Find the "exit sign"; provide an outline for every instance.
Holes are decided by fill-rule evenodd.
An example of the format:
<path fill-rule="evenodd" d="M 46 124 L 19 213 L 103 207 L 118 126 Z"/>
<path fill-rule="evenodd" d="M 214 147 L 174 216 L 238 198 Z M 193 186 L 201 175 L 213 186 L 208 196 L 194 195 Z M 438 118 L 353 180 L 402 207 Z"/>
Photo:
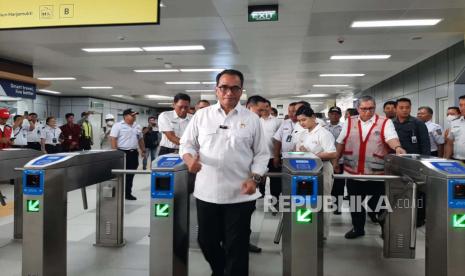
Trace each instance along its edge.
<path fill-rule="evenodd" d="M 40 200 L 26 200 L 26 211 L 29 212 L 39 212 L 40 210 Z"/>
<path fill-rule="evenodd" d="M 312 211 L 311 209 L 303 208 L 298 208 L 300 209 L 296 209 L 296 222 L 299 224 L 308 224 L 312 223 Z"/>
<path fill-rule="evenodd" d="M 465 228 L 465 214 L 453 214 L 452 219 L 452 223 L 454 228 Z"/>
<path fill-rule="evenodd" d="M 257 5 L 255 6 L 249 6 L 248 9 L 248 21 L 251 22 L 275 21 L 278 21 L 279 18 L 278 5 Z"/>
<path fill-rule="evenodd" d="M 155 217 L 168 217 L 170 213 L 170 211 L 169 204 L 163 203 L 161 204 L 155 204 L 154 206 L 155 210 Z"/>

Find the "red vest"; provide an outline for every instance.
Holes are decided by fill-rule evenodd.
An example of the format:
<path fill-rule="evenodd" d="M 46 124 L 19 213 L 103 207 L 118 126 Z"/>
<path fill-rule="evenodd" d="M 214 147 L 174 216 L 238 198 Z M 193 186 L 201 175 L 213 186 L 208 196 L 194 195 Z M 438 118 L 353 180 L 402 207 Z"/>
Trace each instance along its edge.
<path fill-rule="evenodd" d="M 0 130 L 0 138 L 6 138 L 8 142 L 7 143 L 1 142 L 0 143 L 0 149 L 9 148 L 10 148 L 11 145 L 10 140 L 13 129 L 10 126 L 6 125 L 5 124 L 4 131 Z"/>
<path fill-rule="evenodd" d="M 351 174 L 362 174 L 367 175 L 380 174 L 384 174 L 384 157 L 388 152 L 389 148 L 385 142 L 384 130 L 388 119 L 377 115 L 374 118 L 375 121 L 373 125 L 370 129 L 365 139 L 363 141 L 361 122 L 358 116 L 353 116 L 348 119 L 348 127 L 347 134 L 344 141 L 345 146 L 343 154 L 344 162 L 344 170 Z"/>

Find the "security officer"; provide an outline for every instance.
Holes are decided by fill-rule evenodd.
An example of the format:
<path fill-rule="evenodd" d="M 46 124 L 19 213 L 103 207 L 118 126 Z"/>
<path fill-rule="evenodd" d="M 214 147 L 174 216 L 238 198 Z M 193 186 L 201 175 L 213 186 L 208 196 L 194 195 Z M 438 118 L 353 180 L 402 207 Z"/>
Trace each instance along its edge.
<path fill-rule="evenodd" d="M 28 144 L 28 148 L 40 151 L 41 149 L 41 143 L 40 145 L 41 139 L 41 131 L 44 127 L 42 123 L 38 121 L 38 115 L 35 113 L 30 113 L 29 116 L 29 127 L 27 137 Z"/>
<path fill-rule="evenodd" d="M 85 112 L 81 113 L 81 118 L 78 123 L 81 126 L 82 132 L 80 140 L 80 148 L 83 150 L 91 150 L 91 148 L 93 144 L 93 130 L 92 125 L 89 121 L 89 116 L 94 113 L 91 111 L 87 111 L 89 112 Z"/>
<path fill-rule="evenodd" d="M 421 106 L 423 107 L 418 108 L 417 117 L 420 120 L 425 123 L 429 133 L 431 148 L 431 155 L 438 157 L 443 157 L 444 151 L 444 146 L 445 140 L 443 135 L 443 131 L 442 127 L 438 124 L 432 122 L 433 111 L 431 107 L 425 106 Z"/>
<path fill-rule="evenodd" d="M 274 144 L 273 161 L 274 167 L 281 167 L 281 152 L 288 152 L 292 151 L 295 145 L 292 140 L 292 135 L 298 132 L 299 129 L 301 129 L 300 125 L 297 123 L 296 110 L 296 102 L 293 102 L 288 105 L 288 115 L 289 119 L 284 120 L 277 132 L 273 136 L 274 140 Z"/>
<path fill-rule="evenodd" d="M 64 140 L 62 145 L 63 149 L 63 151 L 67 152 L 71 152 L 80 150 L 79 143 L 81 136 L 82 132 L 81 127 L 80 125 L 74 123 L 74 114 L 72 113 L 67 113 L 65 116 L 67 122 L 68 123 L 60 127 L 61 130 L 63 135 Z"/>
<path fill-rule="evenodd" d="M 126 170 L 137 170 L 139 163 L 139 159 L 138 148 L 139 146 L 141 158 L 145 156 L 145 146 L 141 126 L 136 123 L 136 115 L 140 114 L 131 109 L 127 109 L 123 111 L 123 120 L 117 123 L 112 127 L 110 135 L 112 148 L 125 152 L 126 164 Z M 132 195 L 132 190 L 134 174 L 126 174 L 126 179 L 125 196 L 126 200 L 137 200 L 137 198 Z"/>
<path fill-rule="evenodd" d="M 0 108 L 0 149 L 9 148 L 11 147 L 11 137 L 13 130 L 10 126 L 6 124 L 6 123 L 10 116 L 9 110 L 5 108 Z"/>
<path fill-rule="evenodd" d="M 452 121 L 449 134 L 447 140 L 445 150 L 445 158 L 451 158 L 465 162 L 465 102 L 465 95 L 459 96 L 459 107 L 461 114 L 460 118 Z"/>
<path fill-rule="evenodd" d="M 269 157 L 267 146 L 258 116 L 240 105 L 243 83 L 243 76 L 241 72 L 234 70 L 226 70 L 218 74 L 216 92 L 218 103 L 209 107 L 199 110 L 192 119 L 181 139 L 180 153 L 188 167 L 189 171 L 197 174 L 194 195 L 197 199 L 198 233 L 198 241 L 203 254 L 213 271 L 212 275 L 231 276 L 247 276 L 249 268 L 249 256 L 248 251 L 250 236 L 251 215 L 255 209 L 255 202 L 260 196 L 257 186 L 262 180 L 265 173 Z"/>
<path fill-rule="evenodd" d="M 164 112 L 159 115 L 158 121 L 159 131 L 162 132 L 162 138 L 160 144 L 159 156 L 161 155 L 178 152 L 180 142 L 180 138 L 183 134 L 192 117 L 192 115 L 188 113 L 190 105 L 191 99 L 187 94 L 180 93 L 174 96 L 173 110 Z"/>
<path fill-rule="evenodd" d="M 52 154 L 61 152 L 62 150 L 61 144 L 63 140 L 61 128 L 57 127 L 57 122 L 55 117 L 48 117 L 46 120 L 46 125 L 41 131 L 41 150 L 45 153 Z"/>
<path fill-rule="evenodd" d="M 24 116 L 20 115 L 15 115 L 14 117 L 13 130 L 11 138 L 13 145 L 12 147 L 17 148 L 26 148 L 28 144 L 27 141 L 27 134 L 28 132 L 29 124 L 26 119 L 24 121 Z"/>
<path fill-rule="evenodd" d="M 411 103 L 410 99 L 406 98 L 401 98 L 396 101 L 396 117 L 393 121 L 397 133 L 402 146 L 409 154 L 414 154 L 431 155 L 431 148 L 428 130 L 426 126 L 423 122 L 416 118 L 411 116 Z"/>
<path fill-rule="evenodd" d="M 376 103 L 373 97 L 369 96 L 361 96 L 357 103 L 357 108 L 360 115 L 350 117 L 343 125 L 341 133 L 337 140 L 337 148 L 338 158 L 344 156 L 344 171 L 350 174 L 373 175 L 379 175 L 384 174 L 384 156 L 388 154 L 388 148 L 392 149 L 398 154 L 402 154 L 407 153 L 401 146 L 395 129 L 391 120 L 385 117 L 380 116 L 375 113 L 376 107 Z M 380 196 L 385 193 L 384 182 L 356 180 L 347 179 L 347 187 L 349 196 L 360 196 L 364 199 L 368 194 L 373 197 L 367 202 L 371 209 L 375 210 Z M 361 211 L 351 212 L 353 228 L 345 235 L 345 239 L 352 239 L 363 236 L 365 233 L 364 229 L 366 218 L 366 210 L 362 207 Z M 369 214 L 372 220 L 376 221 L 378 214 L 374 213 Z"/>
<path fill-rule="evenodd" d="M 342 130 L 342 124 L 339 122 L 342 116 L 342 112 L 340 108 L 336 106 L 334 106 L 329 109 L 328 114 L 329 120 L 330 122 L 325 127 L 333 136 L 335 141 L 338 138 Z M 335 179 L 332 188 L 331 195 L 337 199 L 334 203 L 338 206 L 339 204 L 338 200 L 340 196 L 344 195 L 345 179 Z M 342 159 L 338 160 L 334 159 L 333 165 L 334 169 L 334 173 L 341 173 L 343 169 L 342 170 L 343 161 Z M 334 215 L 340 215 L 341 213 L 338 207 L 338 210 L 334 211 Z"/>

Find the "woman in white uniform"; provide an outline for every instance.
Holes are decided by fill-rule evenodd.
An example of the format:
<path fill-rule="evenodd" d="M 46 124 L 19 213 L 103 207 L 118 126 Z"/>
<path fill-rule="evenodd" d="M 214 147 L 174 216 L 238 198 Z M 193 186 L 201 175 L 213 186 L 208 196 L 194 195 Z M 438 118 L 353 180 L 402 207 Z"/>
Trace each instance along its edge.
<path fill-rule="evenodd" d="M 318 122 L 314 112 L 310 107 L 303 106 L 298 109 L 296 114 L 299 124 L 306 130 L 299 133 L 296 140 L 296 151 L 307 152 L 311 152 L 320 158 L 323 162 L 323 196 L 331 196 L 331 194 L 333 183 L 333 171 L 332 160 L 337 159 L 337 154 L 335 146 L 335 141 L 333 135 L 320 124 Z M 329 232 L 330 216 L 331 212 L 328 210 L 324 210 L 324 239 L 328 238 Z"/>
<path fill-rule="evenodd" d="M 46 120 L 46 125 L 41 132 L 41 148 L 44 153 L 52 154 L 61 152 L 61 143 L 63 140 L 61 129 L 57 126 L 57 122 L 55 117 L 48 117 Z"/>

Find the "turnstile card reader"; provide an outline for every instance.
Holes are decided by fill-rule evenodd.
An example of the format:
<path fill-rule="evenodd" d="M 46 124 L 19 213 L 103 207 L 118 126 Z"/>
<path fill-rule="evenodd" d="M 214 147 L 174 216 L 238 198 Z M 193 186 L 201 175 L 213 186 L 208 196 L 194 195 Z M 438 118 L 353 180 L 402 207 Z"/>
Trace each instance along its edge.
<path fill-rule="evenodd" d="M 283 153 L 282 186 L 283 196 L 290 196 L 291 206 L 290 210 L 283 210 L 283 233 L 282 237 L 283 269 L 283 275 L 296 276 L 319 276 L 323 275 L 323 255 L 322 246 L 323 224 L 323 213 L 317 210 L 318 204 L 318 196 L 322 195 L 322 187 L 323 183 L 322 174 L 323 163 L 318 157 L 310 153 Z"/>
<path fill-rule="evenodd" d="M 188 275 L 189 224 L 189 210 L 188 175 L 187 168 L 180 156 L 176 154 L 169 154 L 158 157 L 152 164 L 151 184 L 150 249 L 150 276 L 167 276 L 171 275 L 182 276 Z"/>
<path fill-rule="evenodd" d="M 465 165 L 458 161 L 436 158 L 428 156 L 411 155 L 397 156 L 391 155 L 386 158 L 387 163 L 387 171 L 394 174 L 407 176 L 413 181 L 421 185 L 426 194 L 426 258 L 425 262 L 426 266 L 426 276 L 458 276 L 464 275 L 465 267 Z M 391 221 L 391 227 L 402 227 L 402 222 L 398 221 L 395 226 Z"/>
<path fill-rule="evenodd" d="M 4 149 L 0 150 L 0 166 L 1 170 L 0 175 L 0 181 L 7 181 L 14 180 L 14 239 L 22 239 L 22 220 L 23 206 L 22 181 L 22 176 L 21 172 L 14 169 L 23 167 L 27 162 L 36 157 L 41 155 L 42 153 L 39 151 L 28 149 L 10 148 L 12 149 Z M 0 192 L 0 197 L 2 196 Z"/>
<path fill-rule="evenodd" d="M 122 232 L 123 222 L 123 184 L 121 180 L 116 184 L 111 169 L 124 169 L 124 153 L 120 151 L 84 151 L 73 153 L 47 154 L 34 159 L 29 162 L 24 166 L 23 179 L 24 206 L 23 211 L 23 233 L 22 276 L 65 276 L 67 272 L 67 192 L 95 184 L 100 183 L 97 189 L 97 231 L 96 236 L 97 244 L 123 244 Z M 113 184 L 117 196 L 110 198 L 103 197 L 100 189 Z"/>

